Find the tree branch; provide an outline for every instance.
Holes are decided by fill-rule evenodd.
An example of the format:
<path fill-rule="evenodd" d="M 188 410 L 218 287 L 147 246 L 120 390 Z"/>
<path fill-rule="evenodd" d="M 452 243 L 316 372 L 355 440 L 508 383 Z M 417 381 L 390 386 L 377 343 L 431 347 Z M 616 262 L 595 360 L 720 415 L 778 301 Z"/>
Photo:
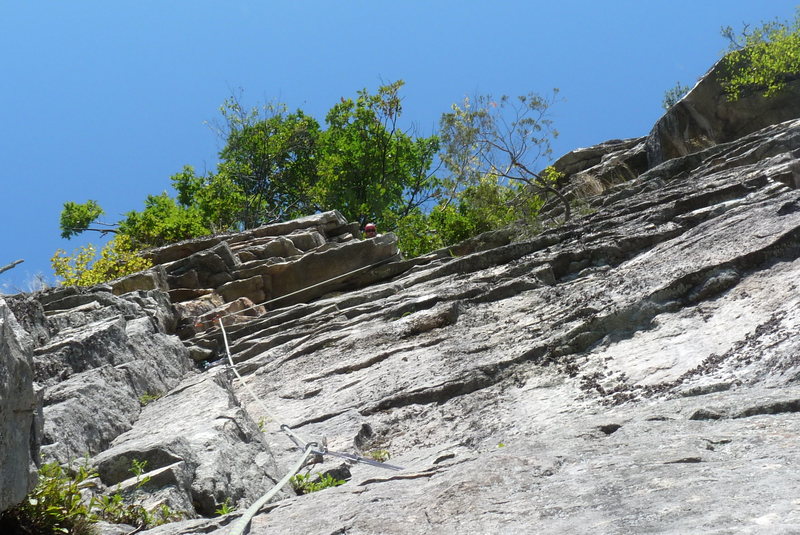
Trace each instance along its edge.
<path fill-rule="evenodd" d="M 0 273 L 2 273 L 9 270 L 13 268 L 24 261 L 23 259 L 19 259 L 5 266 L 1 267 L 0 268 Z"/>

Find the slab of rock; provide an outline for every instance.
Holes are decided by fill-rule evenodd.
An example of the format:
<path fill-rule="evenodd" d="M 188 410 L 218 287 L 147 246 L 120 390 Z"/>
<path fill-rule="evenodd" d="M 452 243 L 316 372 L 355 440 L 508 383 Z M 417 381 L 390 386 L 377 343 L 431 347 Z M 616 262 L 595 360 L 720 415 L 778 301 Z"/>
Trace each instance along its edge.
<path fill-rule="evenodd" d="M 671 532 L 715 533 L 752 527 L 752 531 L 791 532 L 799 529 L 792 497 L 800 488 L 794 442 L 800 432 L 797 358 L 800 323 L 797 283 L 800 278 L 800 193 L 791 174 L 800 146 L 800 121 L 790 121 L 655 167 L 634 180 L 613 187 L 597 202 L 598 211 L 527 241 L 511 243 L 455 258 L 433 257 L 389 281 L 285 309 L 230 329 L 231 349 L 252 388 L 279 420 L 267 426 L 277 465 L 288 465 L 297 451 L 277 426 L 285 422 L 304 437 L 325 437 L 329 449 L 367 456 L 385 451 L 402 472 L 359 464 L 349 467 L 351 478 L 344 486 L 287 500 L 254 517 L 250 533 L 299 532 L 413 533 L 470 532 L 608 533 Z M 255 420 L 266 415 L 238 386 L 238 394 Z M 225 528 L 209 524 L 205 529 L 222 534 Z"/>
<path fill-rule="evenodd" d="M 190 378 L 168 393 L 145 407 L 132 429 L 117 437 L 108 449 L 91 458 L 104 484 L 112 488 L 130 477 L 132 461 L 146 461 L 147 472 L 143 476 L 160 477 L 153 484 L 163 496 L 165 486 L 172 490 L 162 500 L 173 509 L 190 515 L 213 516 L 216 509 L 227 500 L 234 506 L 252 502 L 276 482 L 277 469 L 268 445 L 258 427 L 245 413 L 238 403 L 223 370 L 218 369 L 201 377 Z"/>

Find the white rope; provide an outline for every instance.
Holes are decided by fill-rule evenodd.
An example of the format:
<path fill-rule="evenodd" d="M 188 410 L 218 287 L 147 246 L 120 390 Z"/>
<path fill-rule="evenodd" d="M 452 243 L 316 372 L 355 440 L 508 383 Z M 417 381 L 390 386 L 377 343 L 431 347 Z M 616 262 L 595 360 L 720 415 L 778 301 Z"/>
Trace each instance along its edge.
<path fill-rule="evenodd" d="M 402 467 L 384 463 L 353 454 L 332 451 L 327 449 L 327 447 L 324 443 L 320 444 L 305 441 L 298 435 L 287 424 L 281 424 L 280 428 L 295 444 L 300 449 L 308 450 L 309 444 L 315 445 L 310 451 L 318 456 L 331 455 L 346 459 L 356 463 L 363 463 L 391 470 L 402 470 Z M 221 319 L 219 321 L 228 361 L 233 371 L 244 387 L 257 403 L 268 417 L 277 423 L 279 422 L 278 418 L 273 415 L 266 407 L 262 401 L 249 387 L 242 376 L 238 372 L 233 362 L 229 346 L 225 329 Z"/>
<path fill-rule="evenodd" d="M 279 420 L 268 410 L 266 406 L 250 387 L 244 379 L 239 373 L 233 361 L 231 354 L 225 329 L 221 318 L 219 318 L 219 322 L 223 337 L 227 358 L 231 368 L 242 385 L 259 406 L 267 417 L 277 423 Z"/>
<path fill-rule="evenodd" d="M 260 508 L 268 502 L 282 488 L 286 485 L 289 481 L 302 467 L 312 453 L 312 451 L 317 445 L 313 442 L 307 444 L 302 456 L 298 461 L 274 487 L 255 502 L 244 512 L 242 516 L 233 523 L 228 535 L 242 535 L 245 531 L 253 517 L 257 514 Z"/>

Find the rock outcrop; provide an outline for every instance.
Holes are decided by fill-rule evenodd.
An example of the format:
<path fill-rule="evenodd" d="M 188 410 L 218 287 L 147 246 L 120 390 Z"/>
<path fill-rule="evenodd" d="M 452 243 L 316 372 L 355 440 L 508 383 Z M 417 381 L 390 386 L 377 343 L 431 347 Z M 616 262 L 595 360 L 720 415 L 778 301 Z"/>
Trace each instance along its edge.
<path fill-rule="evenodd" d="M 221 504 L 248 504 L 275 484 L 278 467 L 258 423 L 243 410 L 225 368 L 202 369 L 222 355 L 214 320 L 218 319 L 231 326 L 264 314 L 267 309 L 308 300 L 333 291 L 370 284 L 378 273 L 364 270 L 399 258 L 393 234 L 365 241 L 353 238 L 359 228 L 346 222 L 336 211 L 240 233 L 181 243 L 148 252 L 158 264 L 151 269 L 90 289 L 62 288 L 31 295 L 12 296 L 0 303 L 3 351 L 2 422 L 9 427 L 2 433 L 3 481 L 0 510 L 19 502 L 35 482 L 35 461 L 56 462 L 69 465 L 84 457 L 98 472 L 97 492 L 119 492 L 147 508 L 166 506 L 185 517 L 212 516 Z"/>
<path fill-rule="evenodd" d="M 657 167 L 593 200 L 594 213 L 528 240 L 461 257 L 440 258 L 388 282 L 273 313 L 230 330 L 232 350 L 252 388 L 281 419 L 306 436 L 326 436 L 329 449 L 365 454 L 386 449 L 405 471 L 396 473 L 356 464 L 345 486 L 282 502 L 253 520 L 251 533 L 295 532 L 422 533 L 465 531 L 477 533 L 559 533 L 726 532 L 745 527 L 777 532 L 799 528 L 793 501 L 800 482 L 792 466 L 800 460 L 793 445 L 800 429 L 797 378 L 800 372 L 800 189 L 800 121 L 790 121 Z M 271 425 L 279 466 L 298 454 L 292 443 Z M 251 414 L 264 415 L 242 390 L 238 392 Z"/>
<path fill-rule="evenodd" d="M 38 444 L 41 439 L 37 430 L 37 423 L 41 426 L 41 420 L 36 417 L 37 405 L 32 384 L 31 350 L 32 342 L 29 335 L 21 328 L 7 303 L 0 297 L 0 512 L 20 502 L 33 487 L 36 481 L 36 466 L 38 462 Z"/>
<path fill-rule="evenodd" d="M 797 509 L 800 414 L 800 118 L 753 129 L 743 126 L 699 144 L 686 137 L 683 147 L 658 163 L 647 157 L 652 137 L 611 142 L 573 153 L 559 162 L 577 190 L 593 175 L 599 185 L 575 220 L 523 239 L 511 228 L 414 260 L 399 259 L 394 236 L 355 240 L 357 229 L 333 212 L 251 231 L 183 243 L 150 252 L 157 266 L 147 273 L 88 290 L 66 289 L 8 299 L 27 334 L 4 312 L 4 353 L 31 357 L 33 378 L 44 401 L 44 459 L 64 461 L 86 453 L 100 475 L 100 490 L 118 488 L 147 507 L 165 503 L 190 519 L 142 532 L 148 534 L 228 533 L 245 508 L 272 487 L 301 456 L 297 437 L 316 442 L 321 453 L 306 471 L 348 479 L 342 486 L 298 497 L 286 488 L 251 520 L 250 533 L 790 533 L 800 531 Z M 235 513 L 210 519 L 225 501 L 240 507 Z M 345 459 L 386 459 L 400 470 Z M 623 166 L 627 174 L 608 179 L 594 173 Z M 35 429 L 32 407 L 28 401 L 20 412 Z M 146 472 L 133 476 L 130 467 L 146 461 Z M 227 348 L 241 380 L 227 364 Z"/>
<path fill-rule="evenodd" d="M 767 99 L 761 92 L 755 89 L 745 93 L 738 100 L 730 101 L 726 95 L 720 82 L 724 74 L 724 60 L 721 60 L 701 78 L 692 90 L 662 116 L 647 137 L 646 146 L 648 165 L 652 167 L 671 159 L 688 155 L 721 143 L 729 142 L 772 125 L 800 116 L 800 75 L 787 77 L 785 89 Z"/>
<path fill-rule="evenodd" d="M 569 194 L 578 198 L 597 195 L 618 184 L 623 183 L 666 161 L 699 152 L 718 144 L 730 142 L 769 126 L 800 117 L 800 76 L 787 76 L 785 89 L 767 99 L 755 89 L 745 93 L 737 101 L 729 101 L 720 81 L 724 76 L 724 64 L 721 60 L 709 70 L 686 95 L 661 117 L 647 136 L 625 140 L 613 140 L 591 147 L 571 151 L 554 162 L 554 167 L 566 175 L 561 185 L 569 185 Z"/>

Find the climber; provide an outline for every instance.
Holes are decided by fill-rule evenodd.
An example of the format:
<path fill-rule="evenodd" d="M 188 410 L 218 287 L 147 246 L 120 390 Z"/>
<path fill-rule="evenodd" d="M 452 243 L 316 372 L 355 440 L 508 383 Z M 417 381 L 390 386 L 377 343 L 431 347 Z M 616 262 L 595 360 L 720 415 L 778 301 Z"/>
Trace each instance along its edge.
<path fill-rule="evenodd" d="M 367 223 L 364 228 L 364 232 L 365 238 L 373 238 L 378 236 L 377 232 L 377 228 L 375 224 L 373 223 Z"/>

